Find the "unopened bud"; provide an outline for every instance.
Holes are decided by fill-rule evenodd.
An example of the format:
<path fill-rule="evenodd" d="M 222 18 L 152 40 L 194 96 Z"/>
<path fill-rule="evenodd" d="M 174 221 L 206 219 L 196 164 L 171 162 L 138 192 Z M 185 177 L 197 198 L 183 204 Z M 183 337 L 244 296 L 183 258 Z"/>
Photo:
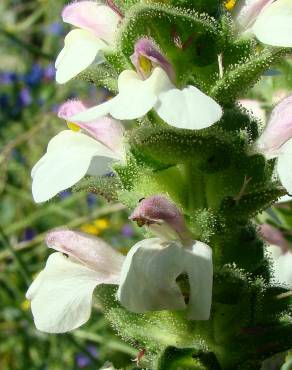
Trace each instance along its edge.
<path fill-rule="evenodd" d="M 183 216 L 181 212 L 174 203 L 169 200 L 165 197 L 160 195 L 156 195 L 148 198 L 142 199 L 130 217 L 131 220 L 136 221 L 139 226 L 145 225 L 151 228 L 155 232 L 161 234 L 161 233 L 168 236 L 166 238 L 170 237 L 170 234 L 177 234 L 181 239 L 185 240 L 189 237 L 189 233 L 186 227 L 185 221 Z"/>

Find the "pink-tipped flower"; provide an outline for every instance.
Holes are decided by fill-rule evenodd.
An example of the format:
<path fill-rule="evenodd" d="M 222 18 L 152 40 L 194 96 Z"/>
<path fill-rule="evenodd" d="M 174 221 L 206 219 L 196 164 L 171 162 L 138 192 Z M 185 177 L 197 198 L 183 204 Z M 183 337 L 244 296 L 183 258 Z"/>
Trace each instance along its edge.
<path fill-rule="evenodd" d="M 174 77 L 174 72 L 172 66 L 153 41 L 147 38 L 142 38 L 137 41 L 135 45 L 134 52 L 131 57 L 131 60 L 135 67 L 137 71 L 143 79 L 147 79 L 150 75 L 152 71 L 156 66 L 160 66 L 168 75 L 172 81 Z"/>
<path fill-rule="evenodd" d="M 72 24 L 78 28 L 69 32 L 64 41 L 64 47 L 59 54 L 56 60 L 56 79 L 58 83 L 65 83 L 77 75 L 84 70 L 94 62 L 101 64 L 104 60 L 102 52 L 107 49 L 113 44 L 116 31 L 121 18 L 119 14 L 109 6 L 92 1 L 79 1 L 71 4 L 65 7 L 62 13 L 62 17 L 64 22 Z"/>
<path fill-rule="evenodd" d="M 264 131 L 258 141 L 258 146 L 264 153 L 276 156 L 278 154 L 279 150 L 286 142 L 292 138 L 292 94 L 282 100 L 273 110 L 271 116 L 267 125 Z"/>
<path fill-rule="evenodd" d="M 39 330 L 51 333 L 60 333 L 72 330 L 82 325 L 89 319 L 91 312 L 93 292 L 96 286 L 102 284 L 118 284 L 120 280 L 120 274 L 125 257 L 113 249 L 103 241 L 85 234 L 64 229 L 50 232 L 47 237 L 47 246 L 59 251 L 50 255 L 43 271 L 41 271 L 31 285 L 26 295 L 27 299 L 31 300 L 31 307 L 34 318 L 35 325 Z"/>
<path fill-rule="evenodd" d="M 68 5 L 64 7 L 62 14 L 63 21 L 77 27 L 88 31 L 100 38 L 109 43 L 113 42 L 114 34 L 119 23 L 122 18 L 112 8 L 106 5 L 100 4 L 94 1 L 79 1 Z"/>
<path fill-rule="evenodd" d="M 101 117 L 92 121 L 84 123 L 74 122 L 68 122 L 68 126 L 71 130 L 64 130 L 51 139 L 48 145 L 46 154 L 36 163 L 32 170 L 32 191 L 35 202 L 43 202 L 50 199 L 58 193 L 74 185 L 86 175 L 101 176 L 111 172 L 111 164 L 115 161 L 123 161 L 125 156 L 125 148 L 123 144 L 123 137 L 124 129 L 120 122 L 110 117 Z M 82 102 L 78 101 L 70 101 L 63 104 L 60 108 L 58 116 L 67 120 L 73 114 L 80 113 L 86 109 Z"/>
<path fill-rule="evenodd" d="M 251 31 L 259 41 L 267 45 L 283 47 L 291 47 L 292 45 L 291 33 L 292 15 L 292 4 L 291 0 L 251 0 L 253 1 L 246 0 L 242 0 L 243 5 L 239 9 L 236 19 L 239 26 L 242 31 Z"/>
<path fill-rule="evenodd" d="M 154 231 L 160 235 L 167 236 L 175 234 L 184 241 L 188 240 L 190 236 L 186 226 L 184 218 L 181 212 L 174 203 L 165 197 L 160 195 L 155 195 L 148 198 L 143 199 L 136 208 L 130 216 L 130 219 L 137 222 L 139 226 L 145 225 L 150 227 Z"/>
<path fill-rule="evenodd" d="M 292 96 L 288 96 L 277 105 L 272 112 L 271 117 L 264 131 L 257 142 L 257 148 L 268 158 L 277 158 L 276 170 L 282 184 L 286 189 L 288 193 L 292 194 L 292 168 L 291 164 L 292 152 Z"/>
<path fill-rule="evenodd" d="M 251 27 L 261 12 L 265 7 L 273 2 L 273 0 L 257 0 L 249 1 L 245 0 L 243 5 L 240 8 L 238 13 L 237 14 L 237 21 L 242 29 L 247 29 Z"/>
<path fill-rule="evenodd" d="M 104 274 L 104 280 L 108 279 L 117 283 L 119 280 L 120 268 L 124 258 L 122 255 L 113 249 L 103 240 L 81 232 L 73 231 L 69 229 L 56 229 L 49 232 L 46 237 L 46 243 L 48 247 L 65 254 L 77 260 L 84 265 L 94 270 L 98 270 L 100 274 Z"/>
<path fill-rule="evenodd" d="M 82 130 L 87 133 L 95 139 L 104 144 L 112 150 L 118 153 L 123 152 L 123 143 L 122 141 L 124 132 L 124 128 L 122 124 L 118 121 L 110 117 L 102 117 L 92 121 L 86 122 L 70 122 L 70 117 L 87 110 L 87 107 L 79 100 L 69 100 L 61 105 L 58 112 L 58 117 L 59 117 L 67 121 L 69 128 L 78 131 L 78 127 Z"/>

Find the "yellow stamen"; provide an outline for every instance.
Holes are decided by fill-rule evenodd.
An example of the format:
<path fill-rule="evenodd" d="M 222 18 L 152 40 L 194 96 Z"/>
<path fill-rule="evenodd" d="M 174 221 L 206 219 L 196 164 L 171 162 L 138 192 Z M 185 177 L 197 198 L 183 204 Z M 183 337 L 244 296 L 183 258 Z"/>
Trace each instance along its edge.
<path fill-rule="evenodd" d="M 74 132 L 76 132 L 80 131 L 80 127 L 76 124 L 72 122 L 68 122 L 67 120 L 67 125 L 69 129 L 70 129 Z"/>
<path fill-rule="evenodd" d="M 238 0 L 230 0 L 226 1 L 224 5 L 227 10 L 229 11 L 233 10 L 234 6 L 235 8 L 236 2 Z"/>
<path fill-rule="evenodd" d="M 145 74 L 146 75 L 150 75 L 150 74 L 152 70 L 152 64 L 150 60 L 144 56 L 140 55 L 142 56 L 139 56 L 139 64 L 141 68 Z"/>

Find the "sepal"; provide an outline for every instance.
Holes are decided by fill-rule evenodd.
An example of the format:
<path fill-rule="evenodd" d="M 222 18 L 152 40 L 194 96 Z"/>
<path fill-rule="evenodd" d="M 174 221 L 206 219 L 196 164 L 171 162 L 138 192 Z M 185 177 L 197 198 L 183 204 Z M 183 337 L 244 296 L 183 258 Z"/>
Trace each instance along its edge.
<path fill-rule="evenodd" d="M 250 56 L 248 60 L 243 61 L 235 66 L 231 67 L 225 71 L 223 76 L 214 86 L 210 92 L 210 95 L 220 103 L 223 104 L 227 104 L 237 99 L 249 88 L 253 86 L 270 66 L 276 62 L 287 53 L 287 50 L 278 48 L 269 48 L 267 47 L 260 52 Z"/>
<path fill-rule="evenodd" d="M 187 320 L 184 312 L 179 312 L 161 311 L 144 313 L 142 314 L 132 313 L 124 309 L 118 302 L 116 298 L 117 287 L 108 285 L 105 285 L 96 287 L 95 294 L 98 300 L 102 305 L 106 316 L 116 331 L 122 333 L 123 337 L 126 341 L 138 343 L 140 348 L 144 348 L 146 352 L 155 356 L 167 346 L 174 346 L 180 348 L 189 347 L 194 345 L 200 341 L 199 332 L 195 331 L 196 326 L 196 322 Z"/>
<path fill-rule="evenodd" d="M 231 159 L 235 151 L 236 155 L 244 145 L 241 139 L 213 127 L 212 128 L 198 131 L 181 130 L 164 127 L 144 127 L 133 130 L 129 139 L 131 150 L 137 158 L 150 166 L 155 162 L 159 162 L 164 165 L 173 165 L 185 163 L 192 161 L 193 165 L 201 169 L 202 171 L 214 173 L 228 167 Z"/>
<path fill-rule="evenodd" d="M 82 80 L 93 84 L 97 87 L 104 87 L 113 93 L 117 93 L 118 89 L 117 85 L 117 81 L 118 75 L 114 69 L 103 64 L 93 64 L 84 71 L 78 74 L 75 78 L 77 80 Z"/>
<path fill-rule="evenodd" d="M 73 187 L 73 191 L 76 192 L 84 191 L 92 193 L 99 195 L 103 197 L 108 201 L 118 201 L 118 191 L 123 187 L 117 177 L 113 176 L 109 176 L 97 177 L 91 176 L 83 179 Z"/>

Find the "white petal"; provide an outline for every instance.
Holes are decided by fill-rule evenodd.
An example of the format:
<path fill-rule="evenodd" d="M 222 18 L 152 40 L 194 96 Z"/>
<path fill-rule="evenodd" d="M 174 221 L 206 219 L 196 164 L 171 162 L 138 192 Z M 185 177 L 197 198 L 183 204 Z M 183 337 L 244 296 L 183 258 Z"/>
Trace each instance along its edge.
<path fill-rule="evenodd" d="M 185 270 L 188 274 L 190 287 L 190 297 L 188 305 L 188 315 L 191 320 L 209 320 L 212 298 L 213 272 L 212 255 L 212 251 L 210 247 L 202 242 L 196 241 L 192 248 L 190 250 L 186 249 L 185 254 Z"/>
<path fill-rule="evenodd" d="M 69 130 L 65 130 L 56 135 L 48 144 L 47 152 L 34 167 L 32 173 L 33 180 L 32 185 L 32 191 L 35 202 L 43 202 L 51 198 L 61 191 L 70 187 L 80 180 L 87 172 L 94 160 L 95 170 L 95 175 L 101 175 L 109 171 L 109 165 L 116 156 L 116 154 L 106 147 L 89 136 Z"/>
<path fill-rule="evenodd" d="M 292 197 L 288 195 L 286 195 L 281 197 L 280 197 L 277 202 L 277 204 L 282 203 L 284 203 L 292 201 Z"/>
<path fill-rule="evenodd" d="M 166 247 L 161 244 L 161 240 L 157 238 L 152 239 L 146 239 L 136 244 L 129 252 L 124 263 L 121 274 L 121 280 L 118 292 L 118 297 L 124 307 L 133 312 L 142 312 L 160 310 L 181 310 L 186 308 L 182 294 L 175 280 L 181 272 L 181 247 L 173 243 Z"/>
<path fill-rule="evenodd" d="M 289 140 L 287 143 L 282 146 L 281 151 L 278 157 L 277 166 L 277 170 L 281 183 L 290 194 L 292 193 L 292 140 Z"/>
<path fill-rule="evenodd" d="M 292 255 L 289 251 L 279 257 L 275 262 L 275 272 L 274 270 L 275 276 L 275 280 L 281 284 L 285 284 L 292 288 Z"/>
<path fill-rule="evenodd" d="M 162 243 L 159 238 L 143 240 L 135 245 L 128 254 L 122 268 L 121 277 L 121 281 L 118 292 L 118 297 L 122 304 L 129 310 L 135 312 L 140 312 L 160 310 L 181 310 L 186 307 L 182 293 L 176 281 L 177 277 L 181 274 L 185 273 L 188 275 L 190 287 L 190 297 L 188 305 L 188 315 L 190 319 L 197 320 L 207 320 L 210 315 L 212 292 L 213 273 L 212 258 L 212 251 L 208 245 L 197 241 L 191 248 L 185 248 L 176 242 Z"/>
<path fill-rule="evenodd" d="M 189 86 L 181 90 L 175 89 L 164 92 L 159 95 L 159 100 L 155 108 L 159 116 L 170 125 L 180 128 L 187 129 L 202 129 L 211 126 L 221 118 L 223 112 L 221 108 L 213 99 L 202 92 L 194 86 Z"/>
<path fill-rule="evenodd" d="M 90 109 L 86 111 L 76 115 L 71 118 L 72 121 L 82 122 L 90 121 L 107 114 L 111 114 L 115 118 L 123 120 L 124 119 L 133 119 L 141 117 L 151 110 L 157 101 L 158 97 L 158 94 L 173 87 L 165 71 L 158 67 L 154 69 L 151 75 L 147 80 L 143 81 L 136 72 L 128 70 L 122 72 L 119 77 L 118 83 L 119 91 L 118 95 L 111 100 Z"/>
<path fill-rule="evenodd" d="M 61 84 L 66 82 L 77 75 L 88 67 L 95 59 L 98 53 L 106 47 L 106 45 L 103 41 L 86 30 L 76 29 L 68 33 L 64 40 L 65 44 L 58 57 L 55 64 L 56 68 L 56 81 Z M 100 55 L 98 62 L 102 62 L 102 58 Z"/>
<path fill-rule="evenodd" d="M 26 295 L 27 299 L 31 300 L 31 307 L 36 327 L 41 331 L 52 333 L 61 333 L 75 329 L 85 323 L 90 317 L 92 302 L 92 295 L 95 287 L 99 284 L 103 283 L 103 278 L 95 271 L 90 269 L 59 253 L 53 253 L 49 257 L 45 268 L 37 277 L 31 285 Z"/>
<path fill-rule="evenodd" d="M 80 1 L 69 4 L 65 7 L 62 13 L 63 21 L 71 24 L 78 27 L 89 31 L 104 40 L 110 43 L 113 42 L 115 32 L 118 26 L 118 24 L 121 18 L 117 13 L 108 6 L 104 5 L 91 1 Z"/>
<path fill-rule="evenodd" d="M 274 46 L 291 47 L 292 45 L 292 4 L 291 0 L 277 0 L 263 9 L 252 28 L 255 35 L 260 41 L 266 44 Z"/>
<path fill-rule="evenodd" d="M 269 245 L 266 249 L 267 255 L 271 258 L 272 268 L 274 275 L 275 282 L 279 284 L 283 284 L 288 285 L 292 289 L 292 253 L 290 252 L 283 253 L 283 250 L 279 247 L 275 245 Z"/>
<path fill-rule="evenodd" d="M 274 1 L 272 0 L 246 0 L 243 2 L 239 3 L 239 10 L 237 13 L 235 10 L 235 17 L 236 21 L 243 30 L 247 29 L 252 26 L 252 25 L 255 21 L 262 10 L 271 3 Z M 243 3 L 242 5 L 240 4 Z"/>

